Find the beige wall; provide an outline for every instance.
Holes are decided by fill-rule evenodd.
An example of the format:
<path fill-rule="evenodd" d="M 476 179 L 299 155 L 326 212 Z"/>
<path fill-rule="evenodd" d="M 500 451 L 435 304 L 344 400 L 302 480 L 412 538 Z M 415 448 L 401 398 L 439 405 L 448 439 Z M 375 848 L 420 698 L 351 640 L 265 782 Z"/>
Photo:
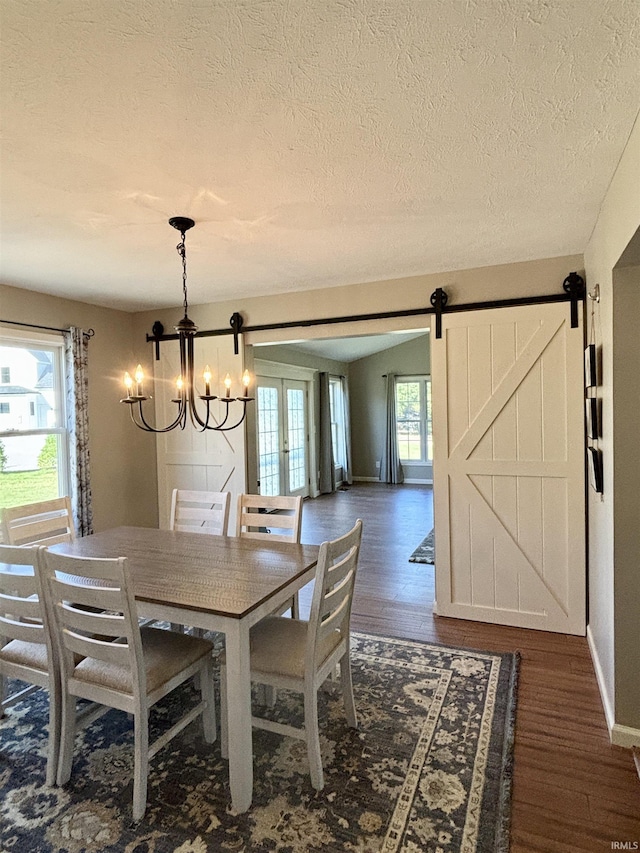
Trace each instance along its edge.
<path fill-rule="evenodd" d="M 79 302 L 61 299 L 31 291 L 0 285 L 0 319 L 65 328 L 71 325 L 95 329 L 95 335 L 89 343 L 89 407 L 93 505 L 95 530 L 99 530 L 123 524 L 150 526 L 156 524 L 157 504 L 155 489 L 155 454 L 153 437 L 142 433 L 131 425 L 126 407 L 118 402 L 123 394 L 119 379 L 132 361 L 131 345 L 133 322 L 132 315 Z"/>
<path fill-rule="evenodd" d="M 425 374 L 430 373 L 430 357 L 429 336 L 425 335 L 353 362 L 350 366 L 350 390 L 353 470 L 354 477 L 375 478 L 379 477 L 379 470 L 376 466 L 383 452 L 386 420 L 386 399 L 384 374 L 392 373 L 400 375 Z M 404 470 L 405 479 L 432 479 L 431 466 L 406 466 Z"/>
<path fill-rule="evenodd" d="M 626 493 L 624 483 L 614 489 L 614 468 L 627 464 L 636 466 L 637 450 L 632 458 L 626 457 L 626 442 L 622 441 L 619 432 L 624 424 L 614 425 L 614 371 L 622 379 L 626 366 L 623 359 L 628 341 L 614 336 L 614 314 L 617 322 L 622 322 L 621 335 L 632 335 L 632 346 L 637 348 L 637 314 L 631 326 L 624 327 L 624 304 L 629 298 L 628 286 L 621 288 L 618 301 L 617 287 L 614 283 L 614 269 L 640 226 L 640 123 L 637 121 L 601 208 L 597 222 L 585 253 L 585 265 L 588 289 L 599 283 L 601 300 L 596 309 L 596 330 L 602 354 L 602 380 L 599 392 L 603 402 L 602 446 L 604 469 L 604 492 L 602 499 L 590 489 L 588 497 L 589 529 L 589 637 L 608 723 L 615 742 L 640 741 L 640 682 L 637 677 L 640 657 L 640 601 L 637 596 L 626 601 L 621 600 L 622 592 L 634 586 L 631 577 L 638 574 L 638 558 L 615 540 L 623 517 L 621 504 L 628 500 L 635 500 L 638 478 L 636 473 L 631 495 Z"/>

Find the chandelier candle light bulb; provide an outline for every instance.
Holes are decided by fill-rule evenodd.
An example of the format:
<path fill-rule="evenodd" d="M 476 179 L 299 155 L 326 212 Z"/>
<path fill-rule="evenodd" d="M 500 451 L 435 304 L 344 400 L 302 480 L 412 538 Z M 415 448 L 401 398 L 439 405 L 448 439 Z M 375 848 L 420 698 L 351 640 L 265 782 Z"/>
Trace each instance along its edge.
<path fill-rule="evenodd" d="M 239 427 L 246 418 L 246 406 L 253 398 L 249 396 L 250 375 L 246 369 L 242 376 L 243 394 L 236 398 L 230 397 L 231 377 L 228 372 L 223 382 L 227 394 L 219 401 L 225 403 L 222 420 L 217 422 L 210 409 L 211 401 L 218 399 L 211 391 L 212 371 L 207 363 L 202 375 L 205 386 L 205 395 L 198 395 L 195 386 L 194 357 L 194 341 L 198 332 L 197 326 L 188 316 L 187 279 L 185 236 L 187 231 L 195 225 L 194 220 L 184 217 L 174 217 L 168 221 L 170 225 L 180 231 L 181 241 L 176 247 L 182 262 L 182 280 L 184 316 L 175 327 L 179 344 L 180 368 L 181 372 L 176 381 L 177 397 L 172 401 L 178 404 L 178 412 L 174 420 L 166 426 L 159 427 L 150 425 L 145 418 L 142 403 L 148 399 L 143 390 L 144 373 L 140 364 L 135 368 L 133 380 L 129 372 L 125 373 L 124 380 L 127 396 L 120 401 L 129 405 L 131 418 L 137 427 L 149 432 L 164 433 L 176 428 L 185 429 L 188 419 L 198 431 L 228 431 Z M 177 336 L 163 336 L 162 323 L 154 324 L 153 333 L 159 359 L 159 341 Z M 236 422 L 228 424 L 232 405 L 239 401 L 242 409 Z M 195 406 L 198 398 L 206 404 L 205 412 L 201 415 Z M 240 326 L 234 327 L 237 354 L 237 334 L 241 324 L 240 318 Z M 132 394 L 134 379 L 136 384 L 136 395 Z"/>

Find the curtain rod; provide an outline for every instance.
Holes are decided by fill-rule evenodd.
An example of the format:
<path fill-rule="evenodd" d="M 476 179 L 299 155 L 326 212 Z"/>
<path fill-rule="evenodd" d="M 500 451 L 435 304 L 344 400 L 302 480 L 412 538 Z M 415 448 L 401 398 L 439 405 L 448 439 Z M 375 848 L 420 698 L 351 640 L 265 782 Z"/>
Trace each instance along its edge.
<path fill-rule="evenodd" d="M 61 332 L 59 333 L 69 332 L 71 328 L 63 328 L 47 326 L 38 324 L 34 324 L 8 320 L 0 319 L 0 323 L 43 330 Z M 89 338 L 93 337 L 95 333 L 94 329 L 91 328 L 83 332 L 83 335 Z"/>

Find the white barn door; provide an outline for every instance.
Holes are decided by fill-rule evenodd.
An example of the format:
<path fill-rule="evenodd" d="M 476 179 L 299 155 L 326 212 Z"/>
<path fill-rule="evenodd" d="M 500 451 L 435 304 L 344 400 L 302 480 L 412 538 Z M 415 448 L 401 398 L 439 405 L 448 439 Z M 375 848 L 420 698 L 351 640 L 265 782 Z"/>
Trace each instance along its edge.
<path fill-rule="evenodd" d="M 246 487 L 245 423 L 230 432 L 198 431 L 188 422 L 185 430 L 176 429 L 164 434 L 157 435 L 157 469 L 160 528 L 168 528 L 172 492 L 173 488 L 213 491 L 230 491 L 232 495 L 230 511 L 229 530 L 235 531 L 236 498 Z M 233 355 L 233 336 L 197 338 L 195 342 L 195 365 L 196 377 L 200 376 L 206 364 L 210 366 L 213 376 L 211 393 L 221 395 L 225 392 L 221 382 L 228 371 L 233 381 L 232 396 L 241 394 L 240 379 L 243 368 L 242 357 Z M 162 425 L 170 422 L 176 415 L 177 405 L 170 400 L 175 394 L 175 381 L 180 371 L 178 342 L 162 343 L 159 361 L 154 362 L 156 424 Z M 224 415 L 223 406 L 215 401 L 210 405 L 218 423 Z M 228 423 L 234 423 L 242 410 L 241 404 L 233 403 Z M 204 403 L 198 400 L 200 414 L 205 412 Z M 201 377 L 197 385 L 202 386 Z"/>
<path fill-rule="evenodd" d="M 585 531 L 583 329 L 570 327 L 569 304 L 563 303 L 443 315 L 441 340 L 432 333 L 432 374 L 434 453 L 434 508 L 436 539 L 436 611 L 438 615 L 574 634 L 585 634 Z"/>

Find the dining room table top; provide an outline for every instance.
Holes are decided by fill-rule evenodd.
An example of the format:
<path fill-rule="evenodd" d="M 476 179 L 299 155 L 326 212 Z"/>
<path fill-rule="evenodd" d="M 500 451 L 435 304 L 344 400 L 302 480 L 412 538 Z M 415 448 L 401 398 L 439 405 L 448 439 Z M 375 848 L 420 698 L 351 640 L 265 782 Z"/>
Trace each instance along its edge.
<path fill-rule="evenodd" d="M 126 557 L 136 600 L 170 605 L 240 619 L 259 607 L 275 594 L 316 565 L 320 546 L 205 534 L 123 526 L 52 546 L 50 550 L 64 554 L 86 557 Z"/>

